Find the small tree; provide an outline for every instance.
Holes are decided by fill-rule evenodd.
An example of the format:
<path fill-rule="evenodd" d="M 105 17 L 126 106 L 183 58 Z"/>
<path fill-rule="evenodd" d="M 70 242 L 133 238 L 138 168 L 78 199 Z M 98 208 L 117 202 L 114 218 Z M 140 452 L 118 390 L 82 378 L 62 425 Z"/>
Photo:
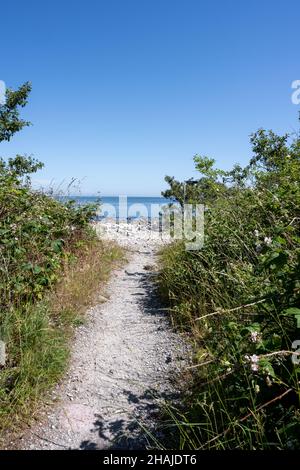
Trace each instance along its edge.
<path fill-rule="evenodd" d="M 164 180 L 168 183 L 169 188 L 161 193 L 163 197 L 176 201 L 182 206 L 187 203 L 191 204 L 200 203 L 204 204 L 209 203 L 214 200 L 221 190 L 223 191 L 226 189 L 223 180 L 227 173 L 225 171 L 214 168 L 215 160 L 208 157 L 196 154 L 193 159 L 195 164 L 195 168 L 202 176 L 198 179 L 191 178 L 183 182 L 177 181 L 174 177 L 166 176 Z"/>
<path fill-rule="evenodd" d="M 18 132 L 25 127 L 30 125 L 31 123 L 20 118 L 19 115 L 20 108 L 24 108 L 27 103 L 27 99 L 31 89 L 31 84 L 27 81 L 19 89 L 15 91 L 7 89 L 6 94 L 6 99 L 4 104 L 0 106 L 0 142 L 5 141 L 9 141 L 16 132 Z M 42 163 L 30 157 L 18 155 L 14 158 L 11 158 L 6 161 L 2 158 L 0 158 L 0 176 L 8 176 L 15 178 L 21 178 L 24 176 L 34 172 L 43 167 Z"/>
<path fill-rule="evenodd" d="M 27 103 L 27 99 L 29 94 L 31 90 L 31 85 L 29 82 L 25 82 L 19 89 L 15 91 L 8 89 L 6 92 L 6 100 L 4 105 L 0 105 L 0 141 L 9 141 L 14 134 L 19 131 L 24 127 L 30 125 L 30 122 L 25 121 L 19 118 L 19 107 L 24 107 Z"/>

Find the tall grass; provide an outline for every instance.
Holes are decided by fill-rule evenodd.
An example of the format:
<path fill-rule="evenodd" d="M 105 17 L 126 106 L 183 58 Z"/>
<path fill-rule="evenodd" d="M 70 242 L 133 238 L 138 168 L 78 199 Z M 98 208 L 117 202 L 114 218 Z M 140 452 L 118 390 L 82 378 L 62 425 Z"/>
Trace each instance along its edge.
<path fill-rule="evenodd" d="M 297 328 L 296 316 L 300 314 L 300 243 L 299 233 L 300 211 L 300 145 L 298 137 L 289 144 L 287 136 L 282 137 L 260 131 L 252 137 L 254 156 L 247 169 L 237 167 L 227 173 L 212 169 L 213 161 L 196 156 L 196 165 L 203 175 L 196 188 L 192 202 L 208 200 L 205 219 L 205 242 L 202 250 L 187 253 L 184 243 L 176 243 L 164 249 L 161 255 L 162 269 L 160 279 L 161 294 L 169 303 L 173 321 L 180 328 L 190 333 L 194 346 L 193 384 L 188 397 L 181 410 L 172 410 L 173 426 L 178 429 L 179 447 L 198 449 L 237 449 L 300 448 L 300 410 L 299 363 L 293 347 L 294 340 L 300 340 L 300 332 Z"/>

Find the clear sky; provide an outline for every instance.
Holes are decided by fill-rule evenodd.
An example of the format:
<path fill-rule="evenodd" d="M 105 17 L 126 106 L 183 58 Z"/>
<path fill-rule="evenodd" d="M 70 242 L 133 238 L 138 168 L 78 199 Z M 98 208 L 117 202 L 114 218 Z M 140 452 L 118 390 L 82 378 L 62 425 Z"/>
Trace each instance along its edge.
<path fill-rule="evenodd" d="M 81 179 L 82 194 L 93 194 L 100 191 L 102 195 L 158 195 L 165 186 L 164 177 L 167 173 L 181 180 L 195 175 L 192 158 L 195 153 L 213 156 L 221 168 L 228 168 L 235 162 L 246 163 L 250 155 L 249 134 L 261 126 L 279 132 L 298 130 L 298 114 L 300 107 L 291 102 L 291 83 L 300 78 L 300 58 L 299 35 L 300 1 L 248 0 L 114 0 L 56 1 L 15 0 L 11 2 L 1 2 L 0 15 L 1 50 L 0 57 L 0 78 L 10 87 L 16 87 L 26 80 L 32 81 L 33 91 L 23 116 L 32 121 L 33 126 L 24 130 L 9 143 L 1 144 L 0 156 L 11 156 L 17 153 L 32 154 L 46 165 L 36 178 L 36 184 L 45 184 L 52 180 L 56 186 L 63 180 L 69 181 L 72 176 Z"/>

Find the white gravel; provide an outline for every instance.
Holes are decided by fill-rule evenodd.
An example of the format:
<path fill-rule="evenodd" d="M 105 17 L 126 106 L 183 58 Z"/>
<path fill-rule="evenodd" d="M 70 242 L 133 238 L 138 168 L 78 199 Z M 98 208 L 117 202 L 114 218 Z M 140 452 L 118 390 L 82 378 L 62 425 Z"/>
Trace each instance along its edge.
<path fill-rule="evenodd" d="M 180 395 L 178 383 L 181 371 L 186 368 L 190 354 L 190 350 L 183 338 L 173 331 L 169 323 L 166 311 L 162 309 L 154 290 L 155 273 L 151 267 L 155 264 L 156 248 L 165 242 L 157 236 L 151 239 L 144 239 L 148 230 L 144 224 L 139 228 L 129 229 L 131 236 L 119 227 L 110 226 L 104 237 L 116 240 L 128 249 L 128 264 L 113 273 L 107 288 L 108 301 L 100 303 L 88 311 L 86 324 L 77 328 L 74 342 L 70 369 L 64 381 L 52 393 L 53 402 L 45 406 L 39 423 L 33 426 L 20 441 L 20 448 L 27 449 L 132 449 L 156 447 L 151 434 L 159 441 L 164 436 L 159 426 L 159 408 L 165 401 L 177 399 Z"/>
<path fill-rule="evenodd" d="M 111 240 L 111 239 L 117 241 L 122 246 L 128 249 L 133 249 L 139 251 L 147 251 L 150 247 L 152 250 L 170 242 L 171 238 L 168 231 L 161 232 L 158 219 L 154 219 L 150 224 L 144 219 L 136 219 L 130 223 L 122 222 L 118 223 L 108 220 L 104 222 L 99 222 L 93 225 L 101 238 Z"/>

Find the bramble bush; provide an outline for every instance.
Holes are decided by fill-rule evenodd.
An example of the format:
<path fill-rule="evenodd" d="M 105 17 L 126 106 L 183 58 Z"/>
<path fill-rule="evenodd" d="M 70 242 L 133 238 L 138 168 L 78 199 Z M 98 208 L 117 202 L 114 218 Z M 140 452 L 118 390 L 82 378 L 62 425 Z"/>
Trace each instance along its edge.
<path fill-rule="evenodd" d="M 72 244 L 81 238 L 86 236 L 89 231 L 89 222 L 96 212 L 97 207 L 93 205 L 77 206 L 72 200 L 64 204 L 41 192 L 33 191 L 30 184 L 30 175 L 43 167 L 42 163 L 30 157 L 18 155 L 16 157 L 7 159 L 0 158 L 0 254 L 1 258 L 0 271 L 0 307 L 5 309 L 12 305 L 41 298 L 45 289 L 51 286 L 57 279 L 61 261 L 72 249 Z M 24 83 L 17 91 L 7 90 L 5 105 L 0 105 L 0 141 L 9 141 L 14 134 L 30 124 L 19 117 L 19 108 L 25 106 L 32 86 L 28 83 Z"/>
<path fill-rule="evenodd" d="M 205 203 L 205 243 L 200 251 L 186 252 L 184 243 L 174 243 L 161 252 L 162 268 L 160 278 L 160 291 L 170 305 L 173 319 L 182 329 L 191 333 L 195 348 L 194 376 L 192 394 L 193 400 L 189 397 L 182 410 L 174 410 L 172 414 L 178 428 L 181 448 L 236 449 L 300 448 L 300 397 L 299 378 L 300 348 L 295 352 L 293 344 L 300 336 L 297 320 L 300 314 L 300 185 L 300 136 L 281 136 L 260 129 L 251 138 L 253 157 L 246 169 L 236 165 L 231 171 L 225 172 L 214 168 L 214 160 L 196 155 L 193 160 L 202 177 L 183 191 L 183 184 L 169 177 L 170 189 L 163 194 L 182 203 Z"/>
<path fill-rule="evenodd" d="M 87 236 L 90 231 L 89 222 L 94 215 L 96 210 L 94 206 L 79 206 L 71 201 L 64 204 L 45 194 L 32 190 L 27 179 L 26 185 L 22 183 L 21 174 L 25 166 L 29 172 L 28 164 L 33 170 L 39 164 L 23 157 L 17 157 L 6 164 L 2 160 L 0 168 L 0 232 L 1 240 L 0 253 L 1 257 L 0 274 L 0 300 L 2 308 L 42 298 L 44 291 L 55 283 L 60 273 L 59 269 L 62 261 L 66 256 L 71 255 L 76 242 Z"/>

